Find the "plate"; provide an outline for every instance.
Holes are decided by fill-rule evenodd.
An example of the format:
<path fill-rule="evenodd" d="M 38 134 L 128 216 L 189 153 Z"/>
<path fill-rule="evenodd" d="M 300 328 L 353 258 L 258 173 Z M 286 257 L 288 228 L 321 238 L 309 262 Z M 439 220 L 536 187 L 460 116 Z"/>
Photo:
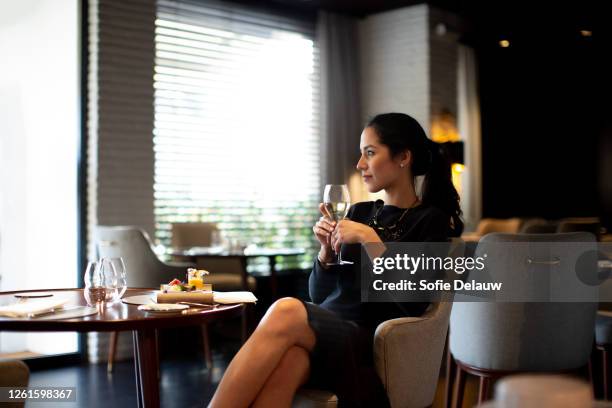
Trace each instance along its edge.
<path fill-rule="evenodd" d="M 25 293 L 15 294 L 14 296 L 18 298 L 36 298 L 49 297 L 53 296 L 53 293 L 47 292 L 29 292 Z"/>
<path fill-rule="evenodd" d="M 175 312 L 190 308 L 188 305 L 176 304 L 167 303 L 163 304 L 153 303 L 147 303 L 149 304 L 140 305 L 138 308 L 139 310 L 153 312 Z"/>
<path fill-rule="evenodd" d="M 127 304 L 138 305 L 143 305 L 151 303 L 151 301 L 155 302 L 156 298 L 151 296 L 147 294 L 143 295 L 136 295 L 122 298 L 122 302 Z"/>

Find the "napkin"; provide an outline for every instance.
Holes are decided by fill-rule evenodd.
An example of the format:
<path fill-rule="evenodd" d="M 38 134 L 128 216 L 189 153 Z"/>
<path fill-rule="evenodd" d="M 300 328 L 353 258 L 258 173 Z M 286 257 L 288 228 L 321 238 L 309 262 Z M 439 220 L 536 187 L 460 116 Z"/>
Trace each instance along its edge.
<path fill-rule="evenodd" d="M 29 299 L 26 301 L 17 302 L 12 304 L 0 306 L 0 316 L 11 317 L 31 317 L 52 311 L 55 309 L 59 309 L 68 302 L 68 299 L 56 298 L 46 298 L 44 299 Z"/>
<path fill-rule="evenodd" d="M 156 303 L 171 303 L 188 302 L 208 304 L 213 304 L 213 291 L 202 291 L 180 292 L 176 292 L 169 292 L 165 293 L 161 292 L 158 292 L 156 298 Z"/>
<path fill-rule="evenodd" d="M 193 291 L 189 292 L 167 292 L 169 293 L 158 292 L 155 299 L 157 303 L 171 303 L 188 302 L 208 304 L 218 303 L 223 304 L 248 303 L 255 303 L 257 299 L 252 292 L 246 291 L 223 292 L 199 291 Z"/>
<path fill-rule="evenodd" d="M 213 292 L 214 302 L 222 304 L 245 303 L 256 303 L 257 299 L 252 292 L 246 291 L 235 291 L 233 292 Z"/>

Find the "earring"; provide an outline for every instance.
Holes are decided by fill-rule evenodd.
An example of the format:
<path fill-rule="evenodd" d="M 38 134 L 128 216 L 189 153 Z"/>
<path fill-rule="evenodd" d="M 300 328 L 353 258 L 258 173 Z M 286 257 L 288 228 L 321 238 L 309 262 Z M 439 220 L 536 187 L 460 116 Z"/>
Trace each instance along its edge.
<path fill-rule="evenodd" d="M 401 162 L 400 167 L 403 168 L 404 166 L 403 162 L 402 164 Z"/>

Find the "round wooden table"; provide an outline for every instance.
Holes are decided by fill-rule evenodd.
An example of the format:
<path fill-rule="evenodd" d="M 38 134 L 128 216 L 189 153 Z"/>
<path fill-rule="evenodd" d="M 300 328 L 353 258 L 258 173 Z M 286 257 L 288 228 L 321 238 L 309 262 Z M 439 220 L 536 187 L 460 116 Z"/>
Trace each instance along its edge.
<path fill-rule="evenodd" d="M 217 305 L 210 309 L 204 309 L 195 313 L 184 314 L 180 311 L 175 312 L 155 313 L 140 311 L 137 305 L 119 303 L 108 307 L 101 313 L 83 317 L 59 320 L 50 319 L 47 315 L 44 320 L 35 318 L 16 318 L 0 317 L 0 331 L 64 331 L 87 332 L 116 331 L 132 331 L 134 340 L 134 355 L 138 405 L 145 407 L 159 407 L 160 403 L 158 378 L 159 360 L 155 337 L 155 330 L 162 328 L 199 325 L 223 319 L 240 316 L 244 305 L 240 304 L 228 305 Z M 0 292 L 0 306 L 18 301 L 16 294 L 27 292 L 49 292 L 58 297 L 67 298 L 66 307 L 78 305 L 87 306 L 81 289 L 53 289 L 49 290 L 38 290 L 7 292 Z M 143 289 L 129 288 L 124 297 L 153 293 L 153 289 Z"/>

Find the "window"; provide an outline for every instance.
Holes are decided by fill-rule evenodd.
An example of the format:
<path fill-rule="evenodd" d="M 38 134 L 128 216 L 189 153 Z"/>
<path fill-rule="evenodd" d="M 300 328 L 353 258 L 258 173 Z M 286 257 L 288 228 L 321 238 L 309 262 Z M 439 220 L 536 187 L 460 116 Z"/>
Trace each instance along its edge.
<path fill-rule="evenodd" d="M 270 247 L 304 247 L 308 254 L 298 259 L 287 258 L 278 263 L 279 268 L 309 267 L 312 260 L 313 241 L 311 228 L 317 217 L 317 205 L 320 201 L 319 169 L 318 88 L 318 60 L 314 36 L 314 24 L 282 16 L 250 10 L 240 6 L 216 3 L 208 4 L 159 0 L 156 24 L 155 103 L 154 147 L 155 151 L 155 199 L 156 237 L 163 245 L 170 245 L 170 222 L 216 222 L 227 238 Z"/>
<path fill-rule="evenodd" d="M 0 187 L 0 291 L 71 287 L 76 287 L 78 253 L 77 165 L 80 136 L 78 126 L 80 119 L 78 100 L 81 90 L 77 79 L 79 71 L 79 1 L 65 0 L 54 2 L 36 0 L 24 2 L 3 2 L 0 6 L 3 21 L 0 25 L 0 54 L 4 57 L 0 67 Z M 50 355 L 73 353 L 78 351 L 78 338 L 76 333 L 48 333 L 0 332 L 0 359 L 32 358 Z"/>

